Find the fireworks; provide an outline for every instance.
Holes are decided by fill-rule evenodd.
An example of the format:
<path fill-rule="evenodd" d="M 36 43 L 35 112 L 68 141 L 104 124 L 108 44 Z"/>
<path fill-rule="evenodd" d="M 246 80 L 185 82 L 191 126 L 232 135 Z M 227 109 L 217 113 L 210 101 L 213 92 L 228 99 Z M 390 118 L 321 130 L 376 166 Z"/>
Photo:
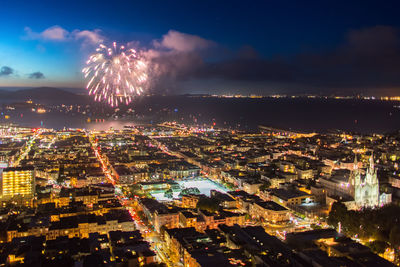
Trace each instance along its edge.
<path fill-rule="evenodd" d="M 127 49 L 123 46 L 118 46 L 115 41 L 111 47 L 100 44 L 95 53 L 91 55 L 86 63 L 87 67 L 83 68 L 84 77 L 88 80 L 86 87 L 90 95 L 94 96 L 95 101 L 101 101 L 106 102 L 113 107 L 117 106 L 121 103 L 129 104 L 135 96 L 139 95 L 145 90 L 148 78 L 147 75 L 148 64 L 141 58 L 139 53 L 133 49 Z"/>

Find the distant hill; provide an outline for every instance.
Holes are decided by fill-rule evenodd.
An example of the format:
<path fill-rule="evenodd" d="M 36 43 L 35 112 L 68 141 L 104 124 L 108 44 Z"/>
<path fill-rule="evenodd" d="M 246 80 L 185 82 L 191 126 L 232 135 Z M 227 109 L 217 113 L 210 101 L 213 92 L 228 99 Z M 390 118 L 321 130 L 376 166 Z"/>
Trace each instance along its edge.
<path fill-rule="evenodd" d="M 79 95 L 56 88 L 50 87 L 40 87 L 36 88 L 28 89 L 23 89 L 15 91 L 0 90 L 0 98 L 1 102 L 11 102 L 32 100 L 37 103 L 46 104 L 82 104 L 90 102 L 90 98 L 85 96 Z"/>

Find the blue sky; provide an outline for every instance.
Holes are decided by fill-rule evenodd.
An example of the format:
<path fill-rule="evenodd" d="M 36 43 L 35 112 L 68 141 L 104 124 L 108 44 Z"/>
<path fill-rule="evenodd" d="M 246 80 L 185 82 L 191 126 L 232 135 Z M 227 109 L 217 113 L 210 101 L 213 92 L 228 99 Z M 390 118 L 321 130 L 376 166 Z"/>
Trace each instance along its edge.
<path fill-rule="evenodd" d="M 197 54 L 205 61 L 235 59 L 241 56 L 241 51 L 251 50 L 257 58 L 256 65 L 261 61 L 267 65 L 272 63 L 264 60 L 278 59 L 286 61 L 278 63 L 289 65 L 284 69 L 290 69 L 292 61 L 297 61 L 299 56 L 311 53 L 320 57 L 349 44 L 349 32 L 372 28 L 378 26 L 384 26 L 397 31 L 400 23 L 397 1 L 229 1 L 53 1 L 26 1 L 16 0 L 2 2 L 0 12 L 0 67 L 5 66 L 12 68 L 12 75 L 0 75 L 0 86 L 39 86 L 82 87 L 83 81 L 80 72 L 86 58 L 98 43 L 89 40 L 88 32 L 95 33 L 106 41 L 116 40 L 121 43 L 136 41 L 146 49 L 154 49 L 153 41 L 161 42 L 170 30 L 196 37 L 215 43 L 214 50 L 206 55 L 202 52 Z M 187 85 L 194 90 L 200 90 L 206 86 L 210 87 L 237 88 L 268 88 L 278 83 L 280 87 L 304 87 L 320 86 L 325 76 L 321 77 L 322 81 L 303 81 L 299 74 L 287 73 L 279 73 L 275 76 L 289 77 L 291 84 L 271 76 L 264 79 L 251 77 L 242 74 L 226 75 L 228 63 L 212 67 L 221 71 L 217 73 L 210 73 L 198 68 L 192 73 L 178 82 Z M 56 26 L 65 31 L 62 39 L 45 37 L 45 31 Z M 31 73 L 42 72 L 43 77 L 36 79 L 29 78 Z M 380 86 L 374 80 L 374 87 L 397 87 L 397 83 Z M 345 86 L 365 87 L 365 84 L 350 82 Z M 380 27 L 377 35 L 389 33 Z M 216 45 L 223 53 L 215 52 Z M 308 59 L 305 65 L 310 68 Z M 235 61 L 231 66 L 238 66 Z"/>

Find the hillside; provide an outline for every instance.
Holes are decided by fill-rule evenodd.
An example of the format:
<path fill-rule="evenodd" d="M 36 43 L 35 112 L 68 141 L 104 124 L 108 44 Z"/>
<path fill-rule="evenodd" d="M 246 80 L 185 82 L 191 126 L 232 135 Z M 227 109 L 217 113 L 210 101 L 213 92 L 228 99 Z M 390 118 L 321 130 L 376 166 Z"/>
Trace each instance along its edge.
<path fill-rule="evenodd" d="M 89 103 L 90 99 L 88 97 L 79 95 L 56 88 L 48 87 L 37 87 L 39 88 L 25 89 L 14 91 L 0 90 L 0 102 L 17 102 L 21 101 L 32 100 L 37 103 L 48 104 L 80 104 Z"/>

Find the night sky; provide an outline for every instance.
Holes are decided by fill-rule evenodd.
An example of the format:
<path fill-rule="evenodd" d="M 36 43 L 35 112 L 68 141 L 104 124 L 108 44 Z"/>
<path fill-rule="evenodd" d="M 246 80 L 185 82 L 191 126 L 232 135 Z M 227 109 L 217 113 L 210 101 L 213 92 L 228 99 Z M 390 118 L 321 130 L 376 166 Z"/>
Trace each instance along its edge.
<path fill-rule="evenodd" d="M 400 28 L 399 1 L 117 1 L 14 1 L 2 1 L 0 11 L 0 87 L 25 87 L 48 86 L 75 88 L 84 88 L 84 83 L 81 70 L 88 56 L 100 42 L 109 43 L 113 41 L 139 48 L 157 65 L 157 71 L 153 76 L 151 91 L 157 92 L 184 93 L 253 93 L 266 95 L 278 92 L 313 93 L 331 93 L 400 94 Z"/>

